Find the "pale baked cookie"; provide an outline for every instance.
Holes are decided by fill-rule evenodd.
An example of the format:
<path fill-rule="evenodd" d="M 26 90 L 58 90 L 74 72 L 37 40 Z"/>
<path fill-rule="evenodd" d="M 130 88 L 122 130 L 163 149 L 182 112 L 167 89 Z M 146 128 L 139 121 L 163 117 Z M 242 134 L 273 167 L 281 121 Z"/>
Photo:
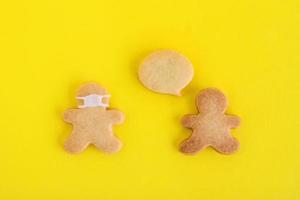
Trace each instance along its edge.
<path fill-rule="evenodd" d="M 112 130 L 112 126 L 116 124 L 121 124 L 124 120 L 124 114 L 117 110 L 106 110 L 109 106 L 109 95 L 106 90 L 95 83 L 90 83 L 80 87 L 77 94 L 77 99 L 82 102 L 78 105 L 78 109 L 69 109 L 64 112 L 63 119 L 67 122 L 73 124 L 73 130 L 70 136 L 65 143 L 65 148 L 68 152 L 73 153 L 79 153 L 86 149 L 89 144 L 93 144 L 99 149 L 105 152 L 110 153 L 116 152 L 120 150 L 122 144 L 119 139 L 116 138 Z"/>
<path fill-rule="evenodd" d="M 217 151 L 224 154 L 232 154 L 237 150 L 239 146 L 239 142 L 235 138 L 230 135 L 230 129 L 238 127 L 240 123 L 239 117 L 231 115 L 226 115 L 224 114 L 227 108 L 227 100 L 223 93 L 216 89 L 205 89 L 197 96 L 196 101 L 196 105 L 200 113 L 195 115 L 187 115 L 183 117 L 182 121 L 182 125 L 193 130 L 193 131 L 190 137 L 181 144 L 180 148 L 181 152 L 185 153 L 192 154 L 196 153 L 209 146 L 213 147 Z"/>
<path fill-rule="evenodd" d="M 192 63 L 184 56 L 179 53 L 175 51 L 169 50 L 160 50 L 152 53 L 145 58 L 142 62 L 139 69 L 138 75 L 140 80 L 143 84 L 147 88 L 156 92 L 161 93 L 176 95 L 181 96 L 181 90 L 188 85 L 191 81 L 193 77 L 194 72 Z"/>

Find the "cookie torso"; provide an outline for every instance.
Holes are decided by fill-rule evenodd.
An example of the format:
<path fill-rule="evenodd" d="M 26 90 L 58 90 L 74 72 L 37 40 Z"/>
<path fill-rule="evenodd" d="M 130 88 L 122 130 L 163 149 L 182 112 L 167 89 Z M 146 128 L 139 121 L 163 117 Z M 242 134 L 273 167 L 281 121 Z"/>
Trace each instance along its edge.
<path fill-rule="evenodd" d="M 68 139 L 65 144 L 65 148 L 68 152 L 73 153 L 79 153 L 83 151 L 89 144 L 94 144 L 97 148 L 102 150 L 108 153 L 113 153 L 119 151 L 122 145 L 121 141 L 116 138 L 113 132 L 112 127 L 113 125 L 122 123 L 124 120 L 124 115 L 120 111 L 114 110 L 109 110 L 98 108 L 83 108 L 79 109 L 71 109 L 65 112 L 65 121 L 73 124 L 73 131 Z"/>
<path fill-rule="evenodd" d="M 197 136 L 198 134 L 200 138 L 201 137 L 202 137 L 209 142 L 215 141 L 217 139 L 229 135 L 230 130 L 226 122 L 226 118 L 225 115 L 221 114 L 217 115 L 205 114 L 201 114 L 197 115 L 197 120 L 193 126 L 193 130 Z"/>
<path fill-rule="evenodd" d="M 83 109 L 79 109 L 77 114 L 76 121 L 73 125 L 74 125 L 74 130 L 79 131 L 83 134 L 92 139 L 96 138 L 94 137 L 99 137 L 99 134 L 103 134 L 103 132 L 107 133 L 107 132 L 112 130 L 112 122 L 107 113 L 109 111 L 97 108 L 85 108 Z"/>

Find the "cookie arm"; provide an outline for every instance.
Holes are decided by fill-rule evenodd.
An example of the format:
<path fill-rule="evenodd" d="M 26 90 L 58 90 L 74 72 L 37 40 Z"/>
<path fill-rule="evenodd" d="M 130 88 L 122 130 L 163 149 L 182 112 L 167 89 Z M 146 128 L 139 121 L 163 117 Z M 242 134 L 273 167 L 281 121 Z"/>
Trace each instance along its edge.
<path fill-rule="evenodd" d="M 121 112 L 117 110 L 109 110 L 108 112 L 108 116 L 109 116 L 113 124 L 120 124 L 124 122 L 125 118 L 124 114 Z"/>
<path fill-rule="evenodd" d="M 78 109 L 70 109 L 66 110 L 63 114 L 63 117 L 64 121 L 68 122 L 69 123 L 73 123 L 75 121 Z"/>
<path fill-rule="evenodd" d="M 226 117 L 226 121 L 229 127 L 232 128 L 236 128 L 240 125 L 240 121 L 241 121 L 239 117 L 233 115 L 229 115 L 227 116 Z"/>
<path fill-rule="evenodd" d="M 183 116 L 183 117 L 181 121 L 182 125 L 187 128 L 192 128 L 194 123 L 196 119 L 196 115 L 187 115 Z"/>

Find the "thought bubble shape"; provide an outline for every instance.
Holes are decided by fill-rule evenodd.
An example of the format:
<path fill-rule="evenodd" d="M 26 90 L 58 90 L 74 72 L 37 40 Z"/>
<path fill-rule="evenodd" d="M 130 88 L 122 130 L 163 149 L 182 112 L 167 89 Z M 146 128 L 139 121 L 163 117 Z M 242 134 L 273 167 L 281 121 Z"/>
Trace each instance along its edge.
<path fill-rule="evenodd" d="M 159 93 L 170 94 L 180 96 L 181 94 L 181 90 L 188 85 L 191 81 L 193 77 L 194 72 L 192 63 L 184 56 L 177 52 L 172 50 L 161 50 L 152 53 L 145 58 L 141 63 L 138 75 L 139 75 L 139 79 L 143 84 L 146 87 L 151 90 Z"/>

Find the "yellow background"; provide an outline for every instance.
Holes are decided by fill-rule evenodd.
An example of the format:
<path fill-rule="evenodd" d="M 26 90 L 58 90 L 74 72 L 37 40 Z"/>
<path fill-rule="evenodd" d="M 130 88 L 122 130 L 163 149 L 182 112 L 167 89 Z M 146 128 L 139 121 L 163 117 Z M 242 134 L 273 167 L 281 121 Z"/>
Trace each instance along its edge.
<path fill-rule="evenodd" d="M 0 2 L 0 114 L 0 199 L 90 199 L 152 199 L 192 200 L 211 199 L 237 200 L 242 199 L 300 199 L 300 104 L 300 0 L 231 0 L 227 1 L 165 0 L 84 1 L 62 0 L 48 0 L 4 1 Z M 65 109 L 76 106 L 75 95 L 76 87 L 87 81 L 97 81 L 112 93 L 111 106 L 122 110 L 126 115 L 126 123 L 115 128 L 115 132 L 124 144 L 122 151 L 113 155 L 107 155 L 91 147 L 79 155 L 70 155 L 63 150 L 63 143 L 71 131 L 71 126 L 62 121 L 61 114 Z M 198 91 L 208 87 L 216 87 L 224 91 L 230 102 L 228 112 L 240 116 L 243 120 L 242 126 L 232 132 L 241 143 L 240 151 L 232 156 L 220 155 L 210 148 L 194 156 L 185 156 L 178 151 L 178 144 L 191 132 L 180 125 L 180 117 L 187 113 L 195 113 L 194 99 Z M 137 67 L 142 58 L 154 49 L 176 49 L 186 55 L 194 63 L 195 73 L 193 81 L 183 92 L 183 97 L 156 94 L 144 88 L 137 79 Z"/>

